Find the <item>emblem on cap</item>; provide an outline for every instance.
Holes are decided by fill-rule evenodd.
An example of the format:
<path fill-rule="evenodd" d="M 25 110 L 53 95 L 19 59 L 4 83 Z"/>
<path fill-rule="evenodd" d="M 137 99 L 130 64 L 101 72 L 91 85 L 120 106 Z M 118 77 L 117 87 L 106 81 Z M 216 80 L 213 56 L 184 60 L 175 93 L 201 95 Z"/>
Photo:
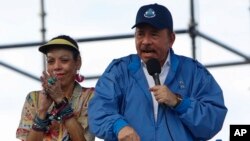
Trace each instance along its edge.
<path fill-rule="evenodd" d="M 155 11 L 151 8 L 150 8 L 144 13 L 144 17 L 147 18 L 152 18 L 156 16 Z"/>

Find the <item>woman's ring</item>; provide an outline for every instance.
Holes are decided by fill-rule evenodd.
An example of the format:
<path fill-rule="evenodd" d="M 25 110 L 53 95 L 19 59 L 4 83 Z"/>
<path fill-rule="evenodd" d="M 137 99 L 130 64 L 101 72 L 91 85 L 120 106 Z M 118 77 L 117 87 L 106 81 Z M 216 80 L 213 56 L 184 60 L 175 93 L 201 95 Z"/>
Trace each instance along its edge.
<path fill-rule="evenodd" d="M 57 79 L 55 77 L 51 77 L 47 80 L 49 85 L 54 85 L 56 83 Z"/>

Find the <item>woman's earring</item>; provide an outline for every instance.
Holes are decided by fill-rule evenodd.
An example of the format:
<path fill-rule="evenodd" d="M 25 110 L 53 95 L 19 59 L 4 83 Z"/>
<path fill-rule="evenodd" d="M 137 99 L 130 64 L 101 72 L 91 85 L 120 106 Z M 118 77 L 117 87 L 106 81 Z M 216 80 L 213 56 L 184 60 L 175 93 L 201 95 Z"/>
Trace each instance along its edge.
<path fill-rule="evenodd" d="M 84 78 L 84 76 L 82 76 L 79 72 L 79 70 L 77 70 L 77 75 L 76 73 L 75 80 L 78 82 L 83 82 Z"/>

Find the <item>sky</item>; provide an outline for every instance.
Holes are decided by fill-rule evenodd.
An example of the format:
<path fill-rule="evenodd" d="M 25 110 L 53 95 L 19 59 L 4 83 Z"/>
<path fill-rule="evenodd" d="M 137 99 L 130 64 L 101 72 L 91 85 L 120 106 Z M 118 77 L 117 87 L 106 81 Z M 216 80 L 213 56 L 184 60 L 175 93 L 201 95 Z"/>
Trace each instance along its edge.
<path fill-rule="evenodd" d="M 172 13 L 175 30 L 187 29 L 190 21 L 190 5 L 189 1 L 177 0 L 126 0 L 122 1 L 112 0 L 107 1 L 95 0 L 45 0 L 45 12 L 46 40 L 61 34 L 66 34 L 71 36 L 76 39 L 83 38 L 108 36 L 115 35 L 132 34 L 135 32 L 131 28 L 135 21 L 136 13 L 140 6 L 151 3 L 157 3 L 165 5 Z M 234 0 L 195 0 L 195 17 L 197 21 L 199 31 L 229 46 L 250 57 L 250 0 L 244 0 L 236 1 Z M 228 112 L 222 129 L 211 141 L 218 139 L 225 141 L 229 141 L 229 127 L 233 124 L 250 124 L 250 111 L 249 107 L 250 93 L 250 64 L 242 65 L 212 68 L 208 68 L 222 88 L 224 93 L 225 103 L 228 108 Z M 30 0 L 21 1 L 17 0 L 1 0 L 0 5 L 0 46 L 42 41 L 41 26 L 41 12 L 40 1 Z M 15 134 L 20 118 L 22 108 L 26 95 L 31 91 L 41 89 L 40 82 L 34 80 L 0 65 L 0 125 L 1 140 L 16 141 Z M 129 39 L 79 43 L 83 62 L 81 73 L 86 76 L 100 75 L 112 59 L 127 55 L 131 53 L 136 53 L 133 38 Z M 43 67 L 43 55 L 37 50 L 38 46 L 23 48 L 0 49 L 0 61 L 27 72 L 35 76 L 40 77 Z M 242 58 L 208 41 L 198 37 L 197 40 L 197 60 L 205 65 L 209 64 L 239 61 L 243 61 Z M 187 56 L 192 57 L 191 50 L 191 41 L 188 34 L 177 34 L 173 48 L 176 53 Z M 86 87 L 94 87 L 97 80 L 86 80 L 80 84 Z"/>

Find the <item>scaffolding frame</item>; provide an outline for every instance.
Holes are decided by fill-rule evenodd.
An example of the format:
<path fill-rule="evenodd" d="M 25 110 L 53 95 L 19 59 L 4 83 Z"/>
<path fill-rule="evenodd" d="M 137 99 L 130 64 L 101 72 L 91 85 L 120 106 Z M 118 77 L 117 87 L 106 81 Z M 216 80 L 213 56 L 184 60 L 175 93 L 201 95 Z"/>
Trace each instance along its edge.
<path fill-rule="evenodd" d="M 190 0 L 190 21 L 188 29 L 185 29 L 175 30 L 176 35 L 177 34 L 189 34 L 191 40 L 192 46 L 192 56 L 195 60 L 196 58 L 196 38 L 199 37 L 204 39 L 238 56 L 244 59 L 242 60 L 244 61 L 238 61 L 221 63 L 213 64 L 205 64 L 204 66 L 208 68 L 223 67 L 228 66 L 241 65 L 250 64 L 250 56 L 248 56 L 235 49 L 232 47 L 225 44 L 220 41 L 213 38 L 209 36 L 204 33 L 200 32 L 197 28 L 198 23 L 196 22 L 194 14 L 195 14 L 194 4 L 194 0 Z M 0 45 L 0 49 L 22 48 L 25 47 L 25 48 L 30 47 L 39 46 L 45 43 L 46 41 L 46 32 L 45 19 L 46 13 L 44 7 L 44 0 L 41 0 L 41 15 L 40 13 L 42 26 L 41 29 L 42 41 L 40 42 L 33 42 L 17 44 Z M 122 39 L 133 38 L 135 34 L 120 34 L 122 35 L 105 36 L 89 38 L 79 38 L 75 40 L 80 43 L 85 42 L 93 42 L 98 41 L 113 40 Z M 40 81 L 40 78 L 29 73 L 16 67 L 10 65 L 2 61 L 0 61 L 0 65 L 18 73 L 25 76 L 37 81 Z M 100 75 L 97 75 L 93 76 L 85 76 L 85 80 L 96 79 L 98 79 Z M 43 59 L 44 60 L 43 64 L 45 68 L 45 59 Z M 249 9 L 250 11 L 250 6 Z"/>

